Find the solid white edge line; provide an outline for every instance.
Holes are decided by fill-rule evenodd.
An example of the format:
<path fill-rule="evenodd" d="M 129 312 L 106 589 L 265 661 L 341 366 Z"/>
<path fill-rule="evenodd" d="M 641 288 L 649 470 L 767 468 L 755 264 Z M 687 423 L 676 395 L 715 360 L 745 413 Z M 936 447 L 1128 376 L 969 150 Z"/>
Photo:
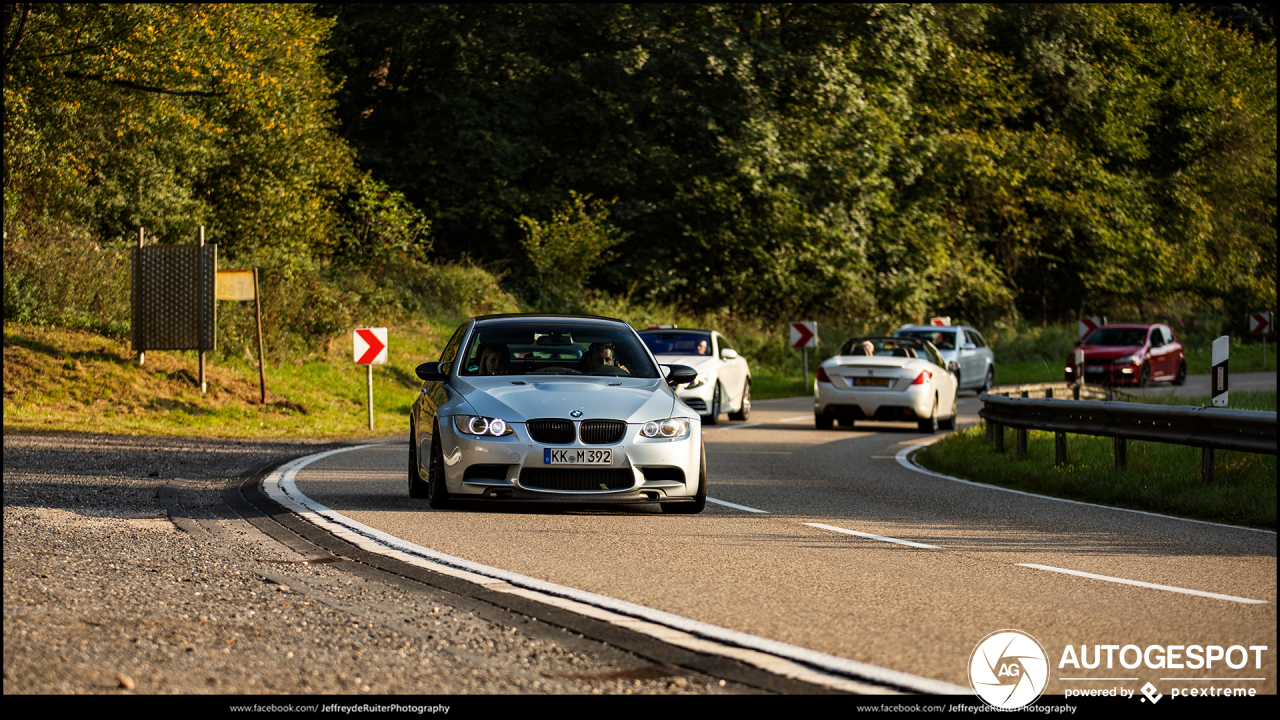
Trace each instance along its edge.
<path fill-rule="evenodd" d="M 810 415 L 805 415 L 807 416 L 802 416 L 787 418 L 777 421 L 780 422 L 786 423 L 789 422 L 794 422 L 811 419 L 813 417 Z"/>
<path fill-rule="evenodd" d="M 767 511 L 758 509 L 708 497 L 706 501 L 728 507 L 753 513 L 764 514 L 771 514 Z"/>
<path fill-rule="evenodd" d="M 1229 601 L 1246 604 L 1269 604 L 1268 601 L 1252 599 L 1236 596 L 1158 584 L 1054 567 L 1039 564 L 1019 563 L 1018 566 L 1081 577 L 1145 588 L 1166 591 L 1196 596 Z"/>
<path fill-rule="evenodd" d="M 739 425 L 727 426 L 710 428 L 710 430 L 731 430 L 755 427 L 765 424 L 760 422 L 754 423 L 747 423 Z"/>
<path fill-rule="evenodd" d="M 804 525 L 869 539 L 904 545 L 924 549 L 944 549 L 942 547 L 871 534 L 819 523 L 803 523 Z"/>
<path fill-rule="evenodd" d="M 839 657 L 687 618 L 626 601 L 541 580 L 448 555 L 409 542 L 357 522 L 305 496 L 297 487 L 296 478 L 299 471 L 318 460 L 340 453 L 393 443 L 375 443 L 332 450 L 293 460 L 268 474 L 263 480 L 263 489 L 272 499 L 297 513 L 300 517 L 368 551 L 402 560 L 413 565 L 468 580 L 494 590 L 532 597 L 529 592 L 536 593 L 539 600 L 553 604 L 556 599 L 567 600 L 683 632 L 693 636 L 801 664 L 813 670 L 830 673 L 855 681 L 862 680 L 922 693 L 972 695 L 970 688 Z M 507 589 L 508 584 L 525 592 Z M 828 684 L 841 678 L 822 680 Z M 622 625 L 626 618 L 615 621 Z"/>
<path fill-rule="evenodd" d="M 1011 489 L 989 484 L 963 479 L 933 471 L 916 464 L 909 456 L 916 451 L 943 439 L 945 435 L 903 447 L 894 457 L 900 465 L 915 472 L 971 486 L 1053 501 L 1128 513 L 1138 514 L 1165 519 L 1175 520 L 1218 527 L 1272 534 L 1277 532 L 1259 529 L 1167 515 L 1163 514 L 1109 506 L 1061 498 Z"/>

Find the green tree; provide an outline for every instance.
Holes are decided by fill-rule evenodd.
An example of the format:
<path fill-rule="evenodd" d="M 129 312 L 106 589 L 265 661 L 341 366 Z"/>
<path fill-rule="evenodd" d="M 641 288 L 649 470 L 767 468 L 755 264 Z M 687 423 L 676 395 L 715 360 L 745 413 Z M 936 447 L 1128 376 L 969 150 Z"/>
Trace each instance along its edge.
<path fill-rule="evenodd" d="M 595 270 L 608 259 L 607 252 L 623 240 L 622 234 L 608 223 L 610 203 L 570 191 L 570 200 L 553 213 L 549 221 L 544 222 L 525 216 L 518 219 L 526 234 L 522 242 L 536 273 L 536 283 L 529 294 L 535 297 L 537 306 L 546 311 L 557 312 L 573 312 L 581 309 L 584 303 L 586 282 Z"/>

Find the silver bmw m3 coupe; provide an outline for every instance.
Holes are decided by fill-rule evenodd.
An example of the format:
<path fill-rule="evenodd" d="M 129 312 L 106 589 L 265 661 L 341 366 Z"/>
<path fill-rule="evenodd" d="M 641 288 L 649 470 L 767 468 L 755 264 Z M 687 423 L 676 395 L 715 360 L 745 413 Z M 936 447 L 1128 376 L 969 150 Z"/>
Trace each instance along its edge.
<path fill-rule="evenodd" d="M 431 507 L 442 508 L 457 500 L 537 501 L 559 503 L 658 503 L 664 512 L 698 513 L 706 503 L 706 470 L 699 415 L 676 397 L 672 387 L 696 379 L 697 371 L 684 365 L 660 365 L 628 324 L 609 318 L 548 315 L 495 315 L 472 318 L 454 333 L 438 361 L 420 364 L 416 374 L 425 382 L 411 409 L 408 489 L 410 497 L 426 499 Z"/>

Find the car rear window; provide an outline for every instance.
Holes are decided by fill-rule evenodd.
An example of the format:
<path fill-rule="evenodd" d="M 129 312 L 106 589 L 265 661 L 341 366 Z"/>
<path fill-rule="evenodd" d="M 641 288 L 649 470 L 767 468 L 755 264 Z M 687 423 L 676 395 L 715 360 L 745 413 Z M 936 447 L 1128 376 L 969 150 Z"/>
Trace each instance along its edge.
<path fill-rule="evenodd" d="M 956 333 L 952 331 L 914 330 L 904 330 L 895 333 L 895 336 L 916 338 L 926 340 L 934 344 L 934 346 L 940 350 L 954 350 L 956 347 Z"/>
<path fill-rule="evenodd" d="M 1104 327 L 1096 330 L 1087 337 L 1083 344 L 1095 346 L 1139 346 L 1145 343 L 1148 331 L 1144 328 L 1116 328 Z"/>

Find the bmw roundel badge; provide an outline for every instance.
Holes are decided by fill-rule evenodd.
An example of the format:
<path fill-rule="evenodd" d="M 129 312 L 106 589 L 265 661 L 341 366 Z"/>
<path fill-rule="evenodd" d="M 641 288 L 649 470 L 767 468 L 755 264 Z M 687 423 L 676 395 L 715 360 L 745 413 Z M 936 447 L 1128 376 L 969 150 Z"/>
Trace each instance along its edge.
<path fill-rule="evenodd" d="M 580 417 L 583 415 L 582 411 L 578 410 L 573 410 L 575 411 L 571 411 L 570 415 L 575 418 Z"/>

